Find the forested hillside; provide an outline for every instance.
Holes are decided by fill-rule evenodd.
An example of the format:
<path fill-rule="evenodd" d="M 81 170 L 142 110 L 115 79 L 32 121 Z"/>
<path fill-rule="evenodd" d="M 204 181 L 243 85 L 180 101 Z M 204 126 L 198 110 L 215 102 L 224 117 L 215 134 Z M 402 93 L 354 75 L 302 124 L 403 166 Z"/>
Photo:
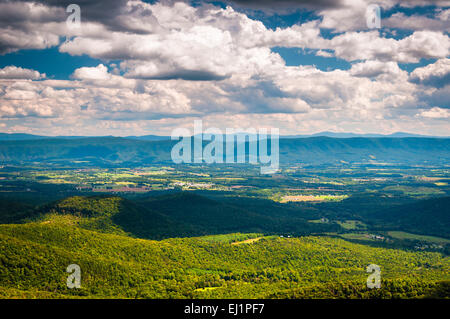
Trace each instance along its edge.
<path fill-rule="evenodd" d="M 35 222 L 19 225 L 0 225 L 0 297 L 53 297 L 154 298 L 254 298 L 319 297 L 360 298 L 377 297 L 382 298 L 401 297 L 405 298 L 439 296 L 449 296 L 448 286 L 450 259 L 438 253 L 426 252 L 410 252 L 372 247 L 350 243 L 340 239 L 322 237 L 280 238 L 276 236 L 259 238 L 251 243 L 239 242 L 239 236 L 233 236 L 234 243 L 229 243 L 221 236 L 215 237 L 175 239 L 152 241 L 111 234 L 106 234 L 79 228 L 73 215 L 56 215 L 42 222 Z M 367 274 L 364 269 L 371 263 L 377 263 L 382 269 L 382 289 L 369 290 L 366 286 Z M 70 264 L 78 264 L 81 268 L 81 289 L 67 289 L 65 268 Z"/>
<path fill-rule="evenodd" d="M 133 201 L 117 196 L 75 196 L 40 206 L 25 213 L 17 213 L 16 219 L 10 216 L 8 222 L 18 222 L 38 220 L 45 220 L 55 215 L 70 215 L 75 217 L 74 221 L 82 228 L 108 233 L 125 234 L 138 238 L 157 239 L 177 237 L 185 237 L 236 232 L 261 232 L 269 234 L 284 233 L 302 235 L 326 231 L 334 231 L 339 230 L 340 226 L 333 224 L 327 225 L 308 223 L 306 216 L 279 214 L 270 215 L 257 209 L 248 209 L 238 205 L 231 205 L 188 192 L 177 193 L 159 196 L 145 197 Z"/>
<path fill-rule="evenodd" d="M 424 234 L 440 236 L 450 238 L 450 200 L 448 196 L 442 197 L 414 200 L 383 196 L 378 194 L 358 194 L 342 201 L 338 203 L 326 203 L 320 206 L 326 212 L 325 215 L 331 218 L 338 216 L 347 216 L 348 219 L 354 218 L 362 220 L 378 230 L 387 229 L 402 230 L 420 234 Z"/>
<path fill-rule="evenodd" d="M 450 238 L 450 234 L 448 231 L 450 228 L 450 197 L 445 197 L 441 198 L 435 198 L 423 200 L 408 204 L 400 205 L 389 210 L 379 210 L 374 214 L 366 218 L 373 220 L 381 227 L 388 227 L 397 228 L 415 233 L 426 234 L 448 237 Z"/>

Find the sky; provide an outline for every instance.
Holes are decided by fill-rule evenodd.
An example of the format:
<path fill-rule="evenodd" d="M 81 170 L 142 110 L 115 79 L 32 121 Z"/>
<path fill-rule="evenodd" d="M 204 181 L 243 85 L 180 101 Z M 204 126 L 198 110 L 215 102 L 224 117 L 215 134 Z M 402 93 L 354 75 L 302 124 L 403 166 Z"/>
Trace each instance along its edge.
<path fill-rule="evenodd" d="M 278 128 L 281 135 L 308 134 L 324 131 L 385 134 L 404 132 L 429 135 L 450 136 L 450 1 L 434 0 L 383 0 L 377 1 L 355 0 L 253 0 L 195 1 L 86 0 L 8 1 L 0 0 L 0 132 L 82 136 L 170 135 L 175 128 L 192 128 L 195 120 L 202 119 L 204 128 Z M 75 17 L 77 10 L 66 10 L 71 3 L 79 6 L 80 20 Z M 374 17 L 375 4 L 381 13 L 378 26 Z"/>

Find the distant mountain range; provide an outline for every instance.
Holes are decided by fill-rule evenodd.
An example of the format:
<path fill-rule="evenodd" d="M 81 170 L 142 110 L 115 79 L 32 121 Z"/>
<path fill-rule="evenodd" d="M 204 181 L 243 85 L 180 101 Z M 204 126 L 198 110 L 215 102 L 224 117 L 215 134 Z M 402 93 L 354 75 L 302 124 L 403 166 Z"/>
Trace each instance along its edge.
<path fill-rule="evenodd" d="M 172 164 L 171 150 L 178 141 L 166 140 L 144 140 L 136 138 L 102 137 L 55 137 L 53 138 L 13 140 L 3 140 L 0 144 L 0 164 L 49 163 L 84 167 L 88 166 L 105 167 L 133 167 L 151 164 Z M 396 164 L 447 165 L 450 161 L 450 138 L 398 137 L 368 137 L 336 138 L 320 136 L 321 137 L 281 138 L 279 144 L 280 164 L 289 164 L 316 165 L 340 163 L 365 163 L 369 164 L 380 163 Z M 210 142 L 203 141 L 203 146 Z"/>
<path fill-rule="evenodd" d="M 365 134 L 350 133 L 346 133 L 332 132 L 325 131 L 323 132 L 317 133 L 309 135 L 292 135 L 282 136 L 285 138 L 296 138 L 317 137 L 321 136 L 337 138 L 344 138 L 365 137 L 369 138 L 380 137 L 402 138 L 409 137 L 419 137 L 442 138 L 446 138 L 441 136 L 431 136 L 401 132 L 397 132 L 390 134 L 385 135 L 381 134 L 375 134 L 371 133 Z"/>
<path fill-rule="evenodd" d="M 298 138 L 321 137 L 345 138 L 364 137 L 368 138 L 381 137 L 401 138 L 410 137 L 444 138 L 449 138 L 442 136 L 432 136 L 400 132 L 385 135 L 381 134 L 372 134 L 342 133 L 326 131 L 312 134 L 288 135 L 280 136 L 280 138 Z M 112 136 L 52 136 L 36 135 L 24 133 L 0 133 L 0 141 L 5 140 L 26 140 L 49 139 L 76 139 L 98 137 L 114 137 Z M 144 141 L 155 141 L 170 140 L 171 136 L 147 135 L 141 136 L 126 136 L 121 138 L 123 138 Z M 245 133 L 236 133 L 239 135 L 245 135 Z"/>
<path fill-rule="evenodd" d="M 88 136 L 49 136 L 37 135 L 22 133 L 0 133 L 0 140 L 28 140 L 51 139 L 72 139 L 93 138 Z M 169 136 L 145 135 L 143 136 L 128 136 L 123 138 L 138 140 L 150 141 L 154 141 L 167 140 L 171 138 Z M 112 136 L 101 136 L 104 137 L 114 137 Z"/>

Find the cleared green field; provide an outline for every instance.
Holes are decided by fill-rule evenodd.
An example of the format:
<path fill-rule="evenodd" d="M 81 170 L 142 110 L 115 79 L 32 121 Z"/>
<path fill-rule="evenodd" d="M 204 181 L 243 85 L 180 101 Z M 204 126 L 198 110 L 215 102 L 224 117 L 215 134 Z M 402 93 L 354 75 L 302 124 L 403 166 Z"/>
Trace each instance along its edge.
<path fill-rule="evenodd" d="M 396 186 L 388 186 L 383 189 L 385 191 L 392 191 L 401 192 L 406 195 L 410 196 L 429 195 L 443 195 L 446 193 L 437 188 L 423 187 L 415 187 L 403 185 L 398 185 Z"/>
<path fill-rule="evenodd" d="M 363 223 L 357 220 L 347 220 L 343 222 L 339 221 L 338 220 L 338 224 L 343 228 L 347 230 L 352 230 L 360 228 L 366 228 L 366 224 Z"/>
<path fill-rule="evenodd" d="M 416 240 L 425 241 L 433 243 L 442 243 L 446 244 L 450 243 L 450 240 L 444 238 L 432 236 L 420 235 L 405 232 L 399 231 L 389 231 L 388 234 L 390 236 L 397 239 L 401 239 Z"/>
<path fill-rule="evenodd" d="M 339 234 L 339 236 L 345 239 L 356 240 L 372 241 L 376 241 L 376 240 L 370 237 L 369 234 L 365 233 L 346 233 L 344 234 Z"/>
<path fill-rule="evenodd" d="M 308 220 L 308 222 L 313 223 L 319 224 L 323 223 L 327 223 L 330 222 L 326 219 L 318 219 L 316 220 Z"/>
<path fill-rule="evenodd" d="M 245 241 L 246 240 L 258 238 L 263 236 L 263 234 L 257 233 L 244 233 L 246 234 L 238 233 L 234 233 L 232 234 L 228 234 L 214 235 L 199 237 L 199 238 L 208 242 L 215 243 L 229 243 Z"/>
<path fill-rule="evenodd" d="M 294 202 L 314 202 L 333 201 L 341 201 L 349 197 L 347 196 L 349 195 L 287 195 L 282 197 L 280 201 L 281 203 Z"/>

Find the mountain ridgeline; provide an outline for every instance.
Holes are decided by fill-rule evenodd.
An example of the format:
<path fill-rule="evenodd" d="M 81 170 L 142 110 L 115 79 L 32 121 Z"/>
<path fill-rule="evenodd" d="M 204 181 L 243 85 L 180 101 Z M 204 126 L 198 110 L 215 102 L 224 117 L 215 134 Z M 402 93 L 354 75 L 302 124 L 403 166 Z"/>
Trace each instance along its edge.
<path fill-rule="evenodd" d="M 337 204 L 331 203 L 315 204 L 314 207 L 291 204 L 283 204 L 268 200 L 237 197 L 224 199 L 211 198 L 190 192 L 176 192 L 163 195 L 138 197 L 133 200 L 114 195 L 73 196 L 35 207 L 8 200 L 0 200 L 0 223 L 19 223 L 33 221 L 43 221 L 57 217 L 67 218 L 73 223 L 84 229 L 107 233 L 131 236 L 136 238 L 157 239 L 199 236 L 232 233 L 262 233 L 270 235 L 282 234 L 295 236 L 346 231 L 337 223 L 312 223 L 308 221 L 325 216 L 331 220 L 356 219 L 368 224 L 374 230 L 397 230 L 449 238 L 448 230 L 450 226 L 450 197 L 444 197 L 420 200 L 403 204 L 392 205 L 379 203 L 379 198 L 366 198 L 351 197 Z M 368 203 L 367 207 L 354 204 L 362 200 Z"/>
<path fill-rule="evenodd" d="M 319 231 L 336 231 L 340 227 L 336 225 L 318 225 L 310 223 L 303 217 L 296 216 L 288 212 L 280 212 L 271 216 L 255 210 L 247 209 L 225 203 L 192 193 L 186 192 L 180 192 L 166 195 L 146 197 L 133 200 L 126 199 L 118 196 L 76 196 L 70 197 L 37 207 L 35 210 L 28 210 L 28 215 L 24 218 L 23 214 L 17 214 L 17 220 L 10 218 L 9 222 L 44 220 L 57 216 L 66 216 L 82 228 L 106 233 L 123 234 L 138 238 L 157 239 L 176 237 L 185 237 L 238 232 L 260 232 L 269 234 L 286 233 L 300 235 L 310 234 Z"/>
<path fill-rule="evenodd" d="M 276 236 L 261 236 L 252 244 L 243 243 L 249 234 L 236 234 L 155 241 L 138 239 L 116 234 L 107 234 L 78 227 L 62 216 L 54 216 L 44 221 L 21 224 L 0 225 L 0 298 L 247 298 L 444 298 L 449 296 L 448 258 L 436 252 L 421 253 L 371 247 L 348 242 L 341 239 L 322 237 L 283 238 Z M 366 266 L 375 260 L 383 268 L 382 289 L 370 289 L 366 287 Z M 74 262 L 81 267 L 81 289 L 70 289 L 66 286 L 67 276 L 66 267 Z"/>
<path fill-rule="evenodd" d="M 400 138 L 388 137 L 363 137 L 347 138 L 311 137 L 309 138 L 281 138 L 279 142 L 280 156 L 280 164 L 294 164 L 298 163 L 319 165 L 343 162 L 368 163 L 421 164 L 446 164 L 450 162 L 450 138 L 433 138 L 411 137 Z M 171 156 L 171 149 L 178 141 L 111 137 L 54 138 L 11 140 L 2 140 L 0 144 L 0 162 L 5 163 L 19 163 L 23 164 L 28 162 L 63 163 L 78 161 L 83 161 L 83 166 L 94 165 L 103 167 L 128 166 L 162 163 L 172 163 Z M 203 141 L 203 146 L 210 142 Z M 245 151 L 248 153 L 248 144 Z"/>

